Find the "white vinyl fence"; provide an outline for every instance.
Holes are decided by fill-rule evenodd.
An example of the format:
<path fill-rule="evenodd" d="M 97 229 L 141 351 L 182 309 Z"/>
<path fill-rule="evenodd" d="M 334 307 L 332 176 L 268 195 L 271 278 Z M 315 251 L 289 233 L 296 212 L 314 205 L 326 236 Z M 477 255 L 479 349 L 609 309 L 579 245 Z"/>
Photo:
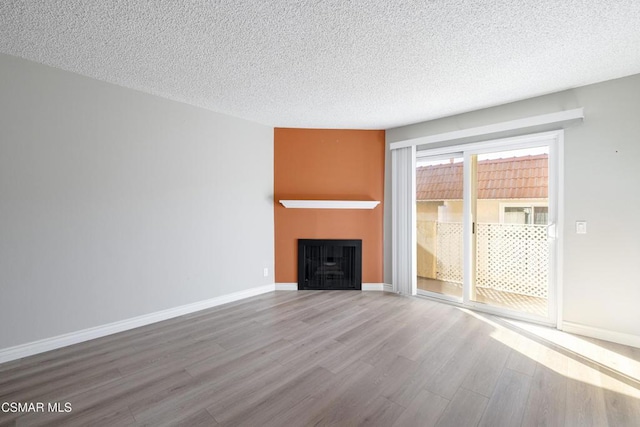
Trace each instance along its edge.
<path fill-rule="evenodd" d="M 547 298 L 548 294 L 549 249 L 545 225 L 495 224 L 477 224 L 476 236 L 477 252 L 476 267 L 476 285 L 480 287 L 543 298 Z M 436 228 L 436 279 L 456 283 L 462 283 L 463 272 L 462 261 L 462 223 L 437 223 Z"/>

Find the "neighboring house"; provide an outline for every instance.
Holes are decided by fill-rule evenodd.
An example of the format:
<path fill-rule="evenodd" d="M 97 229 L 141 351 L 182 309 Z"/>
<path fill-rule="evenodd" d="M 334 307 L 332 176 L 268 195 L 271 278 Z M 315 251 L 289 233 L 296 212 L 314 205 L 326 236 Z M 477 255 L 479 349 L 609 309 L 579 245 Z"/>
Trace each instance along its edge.
<path fill-rule="evenodd" d="M 477 223 L 547 224 L 548 157 L 546 153 L 537 155 L 478 161 L 478 188 Z M 450 163 L 431 166 L 418 167 L 416 171 L 417 213 L 418 221 L 462 222 L 463 163 Z"/>

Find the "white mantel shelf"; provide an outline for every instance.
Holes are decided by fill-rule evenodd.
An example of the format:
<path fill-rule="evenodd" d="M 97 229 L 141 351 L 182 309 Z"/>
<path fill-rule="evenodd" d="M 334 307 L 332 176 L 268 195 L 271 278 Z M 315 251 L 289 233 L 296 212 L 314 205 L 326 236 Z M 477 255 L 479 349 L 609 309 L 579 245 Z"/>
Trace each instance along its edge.
<path fill-rule="evenodd" d="M 319 209 L 374 209 L 381 201 L 350 200 L 280 200 L 279 202 L 286 208 Z"/>

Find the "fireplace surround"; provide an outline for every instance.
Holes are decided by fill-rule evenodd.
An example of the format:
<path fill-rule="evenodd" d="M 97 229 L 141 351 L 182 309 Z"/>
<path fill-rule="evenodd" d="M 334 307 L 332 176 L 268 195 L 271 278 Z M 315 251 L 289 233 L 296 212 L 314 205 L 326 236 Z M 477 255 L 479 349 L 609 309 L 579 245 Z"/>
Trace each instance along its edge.
<path fill-rule="evenodd" d="M 298 239 L 298 290 L 362 290 L 362 240 L 330 239 Z"/>

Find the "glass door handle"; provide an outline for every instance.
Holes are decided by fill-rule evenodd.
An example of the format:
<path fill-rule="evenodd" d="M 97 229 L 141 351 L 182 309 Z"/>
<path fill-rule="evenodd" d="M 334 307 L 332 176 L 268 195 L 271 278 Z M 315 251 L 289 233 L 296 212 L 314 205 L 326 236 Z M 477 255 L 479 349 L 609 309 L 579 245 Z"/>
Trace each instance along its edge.
<path fill-rule="evenodd" d="M 555 240 L 557 237 L 557 228 L 555 223 L 551 223 L 547 225 L 547 239 L 550 240 Z"/>

